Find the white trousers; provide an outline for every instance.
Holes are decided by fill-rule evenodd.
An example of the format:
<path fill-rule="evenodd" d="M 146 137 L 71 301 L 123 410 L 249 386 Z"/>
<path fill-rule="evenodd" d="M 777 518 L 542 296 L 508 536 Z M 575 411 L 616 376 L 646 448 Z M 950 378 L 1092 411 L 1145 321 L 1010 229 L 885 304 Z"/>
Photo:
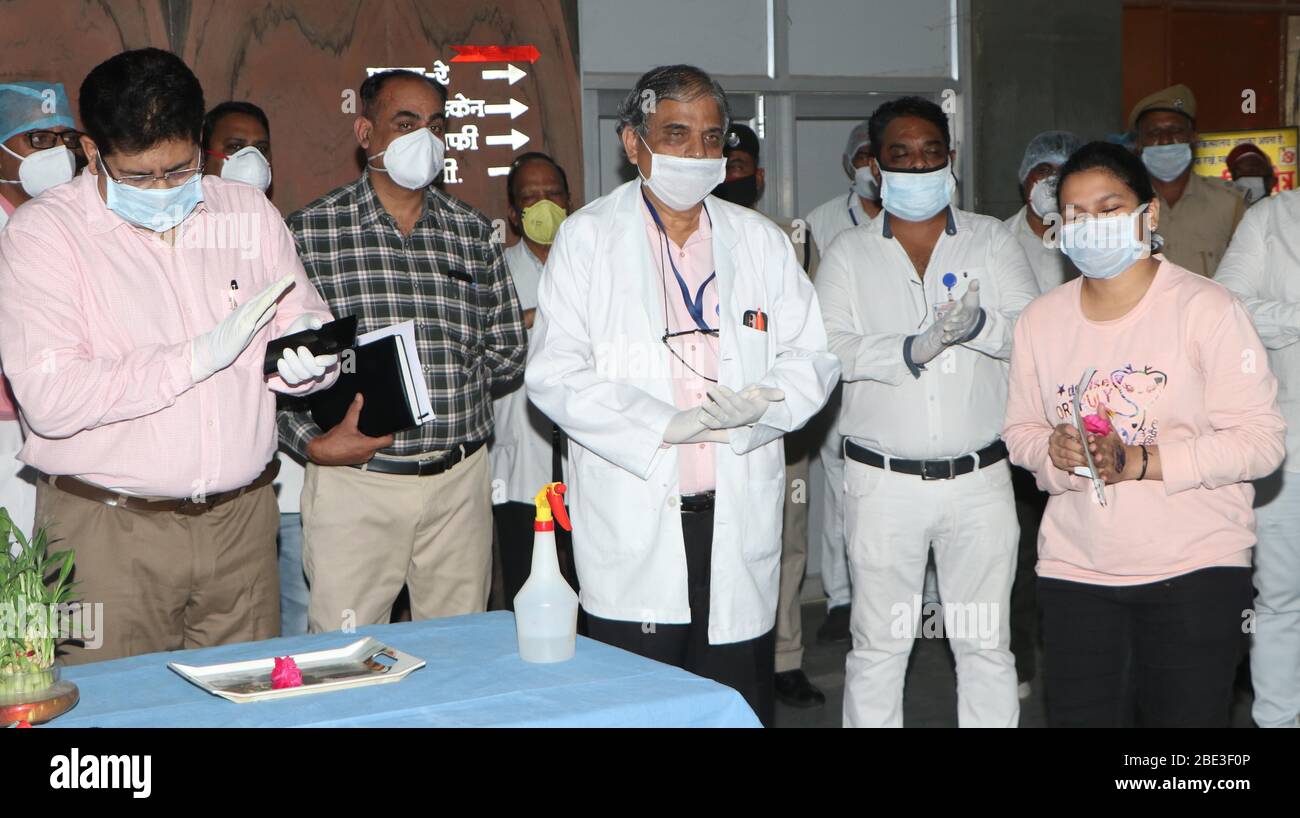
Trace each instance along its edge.
<path fill-rule="evenodd" d="M 1004 461 L 949 480 L 924 481 L 918 476 L 891 472 L 849 460 L 845 462 L 845 510 L 853 594 L 851 624 L 853 647 L 846 662 L 844 725 L 856 727 L 902 727 L 905 672 L 916 635 L 947 636 L 956 660 L 959 727 L 1016 727 L 1019 719 L 1017 679 L 1010 643 L 1010 596 L 1015 570 L 1019 532 L 1008 464 Z M 929 549 L 934 553 L 943 614 L 921 603 Z"/>
<path fill-rule="evenodd" d="M 23 444 L 20 422 L 16 420 L 0 421 L 0 507 L 6 508 L 10 517 L 20 530 L 29 538 L 34 534 L 32 530 L 35 514 L 35 486 L 34 471 L 15 459 Z"/>
<path fill-rule="evenodd" d="M 852 597 L 851 583 L 846 551 L 847 533 L 845 528 L 843 439 L 837 430 L 841 405 L 841 389 L 837 387 L 821 412 L 830 416 L 825 422 L 828 430 L 821 443 L 813 468 L 820 470 L 820 513 L 817 517 L 816 538 L 820 552 L 820 576 L 829 608 L 850 605 Z M 814 527 L 810 525 L 810 540 L 814 535 Z"/>
<path fill-rule="evenodd" d="M 1260 727 L 1296 727 L 1300 718 L 1300 473 L 1279 471 L 1257 482 L 1256 532 L 1258 540 L 1254 555 L 1255 615 L 1255 630 L 1250 658 L 1254 697 L 1251 716 Z"/>

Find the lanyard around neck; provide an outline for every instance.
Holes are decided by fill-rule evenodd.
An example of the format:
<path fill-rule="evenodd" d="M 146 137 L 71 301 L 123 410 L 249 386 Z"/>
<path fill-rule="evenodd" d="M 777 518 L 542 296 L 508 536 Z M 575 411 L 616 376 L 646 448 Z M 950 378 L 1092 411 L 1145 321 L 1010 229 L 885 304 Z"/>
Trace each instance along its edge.
<path fill-rule="evenodd" d="M 858 226 L 859 222 L 852 208 L 854 193 L 850 192 L 847 201 L 847 207 L 850 218 L 854 226 Z"/>
<path fill-rule="evenodd" d="M 679 287 L 681 295 L 687 310 L 697 327 L 701 330 L 707 332 L 713 332 L 714 328 L 708 326 L 704 318 L 704 311 L 703 307 L 705 290 L 716 277 L 716 271 L 712 272 L 700 286 L 693 299 L 690 290 L 673 261 L 671 247 L 668 256 L 668 261 Z M 667 243 L 667 237 L 666 230 L 655 208 L 642 190 L 642 196 L 656 226 Z"/>

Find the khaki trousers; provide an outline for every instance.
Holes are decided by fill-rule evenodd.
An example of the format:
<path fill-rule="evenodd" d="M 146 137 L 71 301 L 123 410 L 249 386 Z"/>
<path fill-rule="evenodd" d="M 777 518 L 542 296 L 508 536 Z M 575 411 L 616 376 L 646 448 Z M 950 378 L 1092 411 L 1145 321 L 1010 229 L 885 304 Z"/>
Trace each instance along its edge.
<path fill-rule="evenodd" d="M 808 444 L 810 436 L 804 429 L 786 436 L 786 493 L 783 514 L 782 549 L 776 625 L 776 644 L 775 672 L 779 673 L 801 669 L 803 653 L 800 591 L 806 568 L 808 548 L 808 491 L 810 460 L 813 449 Z"/>
<path fill-rule="evenodd" d="M 195 648 L 272 638 L 279 635 L 279 584 L 276 548 L 279 515 L 274 490 L 268 485 L 197 516 L 116 508 L 69 494 L 39 480 L 36 493 L 36 525 L 48 527 L 51 552 L 74 550 L 74 598 L 96 611 L 95 603 L 102 603 L 102 616 L 87 616 L 86 646 L 64 643 L 62 662 L 80 664 L 156 652 Z"/>
<path fill-rule="evenodd" d="M 309 632 L 315 633 L 389 622 L 393 603 L 404 585 L 408 587 L 413 621 L 485 611 L 490 587 L 493 519 L 487 446 L 482 448 L 443 474 L 426 476 L 392 475 L 346 467 L 307 465 L 301 502 L 304 569 L 310 584 Z"/>

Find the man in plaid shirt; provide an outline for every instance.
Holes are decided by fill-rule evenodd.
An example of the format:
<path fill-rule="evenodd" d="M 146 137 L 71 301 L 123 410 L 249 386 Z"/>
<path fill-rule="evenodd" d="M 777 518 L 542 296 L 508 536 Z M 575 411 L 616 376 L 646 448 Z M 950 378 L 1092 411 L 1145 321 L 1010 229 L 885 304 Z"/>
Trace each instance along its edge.
<path fill-rule="evenodd" d="M 305 409 L 280 413 L 283 441 L 308 461 L 302 497 L 304 567 L 312 587 L 308 626 L 313 633 L 389 621 L 391 607 L 404 584 L 408 586 L 414 620 L 484 611 L 490 587 L 492 527 L 490 476 L 484 443 L 493 433 L 492 389 L 522 376 L 527 340 L 519 305 L 490 222 L 476 210 L 431 185 L 442 168 L 445 89 L 418 73 L 396 70 L 373 74 L 361 86 L 362 113 L 353 126 L 369 166 L 359 179 L 311 203 L 287 219 L 308 275 L 337 316 L 357 315 L 361 333 L 412 320 L 435 420 L 385 437 L 365 437 L 356 426 L 364 397 L 359 395 L 344 421 L 323 434 Z"/>

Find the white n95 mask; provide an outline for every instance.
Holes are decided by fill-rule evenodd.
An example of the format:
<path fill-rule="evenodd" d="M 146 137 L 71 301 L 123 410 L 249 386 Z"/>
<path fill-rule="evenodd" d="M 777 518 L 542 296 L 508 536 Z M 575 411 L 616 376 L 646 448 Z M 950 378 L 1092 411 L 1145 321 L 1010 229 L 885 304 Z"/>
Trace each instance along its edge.
<path fill-rule="evenodd" d="M 870 165 L 855 168 L 855 174 L 851 190 L 859 197 L 874 201 L 879 200 L 879 186 L 871 171 Z"/>
<path fill-rule="evenodd" d="M 248 184 L 264 192 L 269 188 L 272 178 L 271 166 L 260 150 L 250 144 L 226 158 L 220 176 L 224 179 Z"/>
<path fill-rule="evenodd" d="M 1246 204 L 1250 205 L 1268 196 L 1268 192 L 1265 186 L 1265 180 L 1261 177 L 1243 177 L 1234 181 L 1235 186 L 1246 194 Z"/>
<path fill-rule="evenodd" d="M 392 181 L 402 187 L 413 190 L 418 190 L 428 186 L 443 171 L 445 148 L 444 142 L 427 128 L 421 128 L 393 140 L 385 151 L 368 157 L 368 162 L 383 156 L 385 165 L 383 169 L 369 164 L 370 169 L 387 173 Z"/>
<path fill-rule="evenodd" d="M 696 159 L 654 153 L 642 137 L 642 143 L 651 155 L 651 178 L 641 177 L 643 182 L 665 205 L 676 211 L 688 210 L 699 204 L 714 188 L 726 179 L 726 157 L 714 159 L 702 158 Z"/>
<path fill-rule="evenodd" d="M 1030 191 L 1030 206 L 1039 217 L 1045 219 L 1050 215 L 1058 212 L 1056 189 L 1057 176 L 1041 178 Z"/>
<path fill-rule="evenodd" d="M 0 180 L 6 183 L 20 183 L 24 191 L 31 197 L 37 197 L 46 190 L 72 180 L 74 176 L 76 164 L 74 154 L 63 144 L 59 144 L 54 147 L 34 152 L 23 158 L 0 143 L 0 147 L 11 155 L 20 158 L 19 180 Z"/>

